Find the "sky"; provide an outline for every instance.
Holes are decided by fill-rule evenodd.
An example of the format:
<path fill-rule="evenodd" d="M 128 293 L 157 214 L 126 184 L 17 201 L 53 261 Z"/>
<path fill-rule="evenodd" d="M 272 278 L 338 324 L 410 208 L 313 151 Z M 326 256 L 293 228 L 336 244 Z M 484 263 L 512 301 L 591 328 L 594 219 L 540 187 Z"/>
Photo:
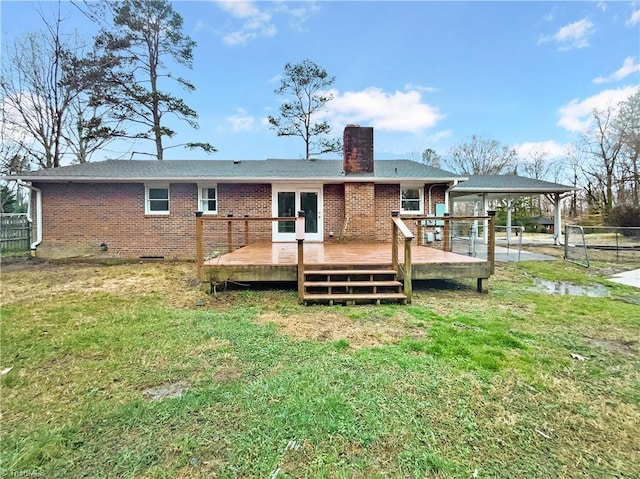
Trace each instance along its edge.
<path fill-rule="evenodd" d="M 613 106 L 636 92 L 640 84 L 640 2 L 564 1 L 433 2 L 429 1 L 325 1 L 173 1 L 173 7 L 184 19 L 183 31 L 197 42 L 192 70 L 173 69 L 197 86 L 193 93 L 166 87 L 199 113 L 199 130 L 193 130 L 184 123 L 170 122 L 179 134 L 166 144 L 194 141 L 210 142 L 219 151 L 212 155 L 178 148 L 167 150 L 166 159 L 259 160 L 269 158 L 303 158 L 303 139 L 278 137 L 265 120 L 268 115 L 277 115 L 282 98 L 273 92 L 279 86 L 285 64 L 310 59 L 336 78 L 331 91 L 334 97 L 318 120 L 327 120 L 332 127 L 332 136 L 340 136 L 347 123 L 374 127 L 375 159 L 419 158 L 428 147 L 446 158 L 451 147 L 467 141 L 472 134 L 514 147 L 522 159 L 543 151 L 549 159 L 561 158 L 589 124 L 592 109 Z M 1 0 L 0 7 L 3 46 L 17 36 L 41 28 L 40 14 L 53 12 L 58 3 Z M 92 26 L 70 2 L 63 2 L 64 30 L 90 35 Z M 151 141 L 112 147 L 95 155 L 92 161 L 110 158 L 129 158 L 131 149 L 153 152 Z M 340 158 L 336 153 L 321 158 Z"/>

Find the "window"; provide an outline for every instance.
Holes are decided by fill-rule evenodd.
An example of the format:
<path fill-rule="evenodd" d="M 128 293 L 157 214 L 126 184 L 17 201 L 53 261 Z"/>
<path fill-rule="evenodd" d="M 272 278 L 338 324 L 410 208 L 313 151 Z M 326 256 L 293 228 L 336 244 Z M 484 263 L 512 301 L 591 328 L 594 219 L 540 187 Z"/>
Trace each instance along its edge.
<path fill-rule="evenodd" d="M 217 214 L 217 189 L 216 185 L 198 185 L 198 201 L 199 199 L 198 207 L 198 211 L 201 211 L 205 214 Z"/>
<path fill-rule="evenodd" d="M 169 214 L 169 185 L 155 185 L 151 186 L 147 185 L 145 188 L 145 214 Z"/>
<path fill-rule="evenodd" d="M 423 188 L 420 186 L 401 186 L 401 213 L 410 214 L 423 214 Z"/>

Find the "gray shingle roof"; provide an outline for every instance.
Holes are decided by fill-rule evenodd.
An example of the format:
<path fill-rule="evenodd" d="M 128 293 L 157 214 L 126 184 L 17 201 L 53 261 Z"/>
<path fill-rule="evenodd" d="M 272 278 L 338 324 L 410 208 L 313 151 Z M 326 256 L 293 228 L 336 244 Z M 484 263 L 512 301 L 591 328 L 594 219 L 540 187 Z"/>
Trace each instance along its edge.
<path fill-rule="evenodd" d="M 341 160 L 288 160 L 270 159 L 255 161 L 193 160 L 110 160 L 17 174 L 6 178 L 45 182 L 49 181 L 120 182 L 147 181 L 226 181 L 238 180 L 255 182 L 266 180 L 308 180 L 341 181 L 352 176 L 344 174 Z M 467 178 L 447 171 L 407 160 L 376 160 L 374 167 L 375 173 L 354 175 L 358 180 L 367 179 L 374 181 L 388 180 L 453 181 Z"/>
<path fill-rule="evenodd" d="M 478 193 L 494 193 L 498 194 L 517 193 L 551 193 L 555 192 L 560 193 L 574 190 L 573 187 L 555 183 L 514 175 L 470 175 L 467 181 L 462 182 L 451 189 L 451 193 L 455 196 Z"/>

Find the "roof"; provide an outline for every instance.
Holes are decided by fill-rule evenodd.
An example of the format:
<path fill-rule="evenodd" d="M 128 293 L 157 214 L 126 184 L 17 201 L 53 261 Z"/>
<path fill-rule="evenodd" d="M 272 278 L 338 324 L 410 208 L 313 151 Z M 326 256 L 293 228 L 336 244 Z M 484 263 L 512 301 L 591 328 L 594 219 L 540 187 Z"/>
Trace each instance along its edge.
<path fill-rule="evenodd" d="M 486 194 L 491 198 L 503 198 L 511 196 L 518 196 L 530 194 L 555 193 L 562 193 L 575 190 L 575 187 L 514 175 L 469 175 L 468 180 L 458 184 L 450 190 L 451 196 L 456 198 L 465 197 L 471 197 Z"/>
<path fill-rule="evenodd" d="M 28 181 L 49 182 L 69 181 L 82 182 L 125 182 L 158 181 L 186 182 L 197 181 L 225 181 L 230 182 L 240 180 L 244 182 L 285 181 L 306 181 L 342 182 L 351 178 L 361 181 L 399 181 L 448 182 L 465 180 L 466 177 L 433 167 L 408 160 L 375 160 L 373 174 L 344 174 L 342 160 L 291 160 L 269 159 L 242 161 L 208 160 L 110 160 L 67 166 L 51 169 L 19 173 L 4 178 Z"/>

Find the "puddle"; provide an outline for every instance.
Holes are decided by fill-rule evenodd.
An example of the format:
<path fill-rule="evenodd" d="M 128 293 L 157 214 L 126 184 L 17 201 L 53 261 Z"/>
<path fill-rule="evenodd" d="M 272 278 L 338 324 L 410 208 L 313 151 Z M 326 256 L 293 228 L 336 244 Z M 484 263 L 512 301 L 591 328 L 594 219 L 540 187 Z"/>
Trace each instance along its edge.
<path fill-rule="evenodd" d="M 188 384 L 182 381 L 174 383 L 169 383 L 161 385 L 155 388 L 151 388 L 143 391 L 143 395 L 151 399 L 156 400 L 180 397 L 185 392 L 188 387 Z"/>
<path fill-rule="evenodd" d="M 610 294 L 608 290 L 605 286 L 599 284 L 583 285 L 579 285 L 563 282 L 552 281 L 536 278 L 535 278 L 533 287 L 529 289 L 530 291 L 561 295 L 581 296 L 594 297 L 610 297 Z"/>

